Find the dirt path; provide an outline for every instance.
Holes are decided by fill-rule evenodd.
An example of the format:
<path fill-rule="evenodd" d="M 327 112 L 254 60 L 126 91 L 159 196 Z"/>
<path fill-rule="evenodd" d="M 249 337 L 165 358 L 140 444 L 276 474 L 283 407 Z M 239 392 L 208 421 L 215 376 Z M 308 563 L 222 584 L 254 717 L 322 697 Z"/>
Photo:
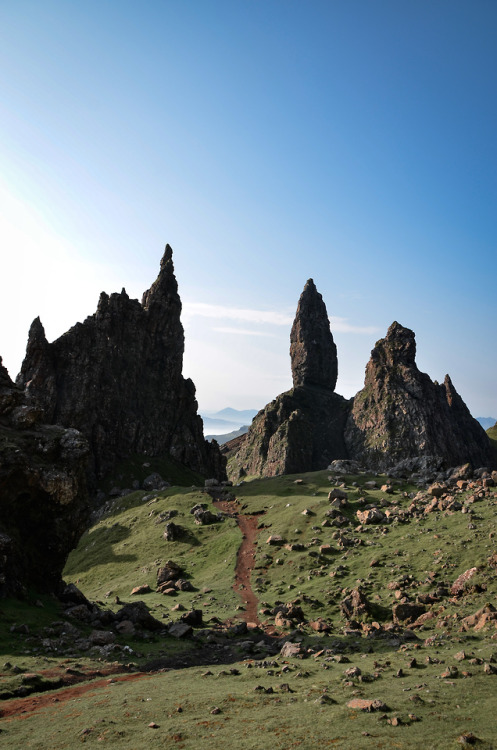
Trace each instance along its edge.
<path fill-rule="evenodd" d="M 62 688 L 58 690 L 40 694 L 35 696 L 9 700 L 2 704 L 0 708 L 0 719 L 25 718 L 49 706 L 60 703 L 64 703 L 87 693 L 107 686 L 112 682 L 124 682 L 147 677 L 148 675 L 139 672 L 134 674 L 115 676 L 117 677 L 96 680 L 75 686 Z"/>
<path fill-rule="evenodd" d="M 255 566 L 255 541 L 259 533 L 258 526 L 260 515 L 248 515 L 240 513 L 240 505 L 235 501 L 217 500 L 213 498 L 214 506 L 224 512 L 235 517 L 242 534 L 242 542 L 238 550 L 233 588 L 240 597 L 245 608 L 244 612 L 240 615 L 245 622 L 260 626 L 262 625 L 258 617 L 258 600 L 251 586 L 251 574 Z"/>
<path fill-rule="evenodd" d="M 258 527 L 260 515 L 247 515 L 240 512 L 241 508 L 237 502 L 217 499 L 213 492 L 213 501 L 216 508 L 235 518 L 242 534 L 242 542 L 238 550 L 233 588 L 240 597 L 245 609 L 239 616 L 247 623 L 263 627 L 267 634 L 274 634 L 274 630 L 268 630 L 258 617 L 258 600 L 251 586 L 251 574 L 255 566 L 255 541 L 259 533 Z M 144 678 L 151 675 L 141 672 L 125 675 L 121 675 L 110 678 L 98 679 L 78 685 L 70 684 L 57 690 L 29 697 L 7 700 L 0 707 L 0 718 L 9 721 L 15 718 L 25 718 L 42 709 L 60 703 L 64 703 L 89 692 L 98 690 L 107 686 L 111 680 L 121 682 Z M 77 677 L 66 677 L 68 683 L 91 678 L 90 674 Z M 112 669 L 106 673 L 111 675 Z"/>

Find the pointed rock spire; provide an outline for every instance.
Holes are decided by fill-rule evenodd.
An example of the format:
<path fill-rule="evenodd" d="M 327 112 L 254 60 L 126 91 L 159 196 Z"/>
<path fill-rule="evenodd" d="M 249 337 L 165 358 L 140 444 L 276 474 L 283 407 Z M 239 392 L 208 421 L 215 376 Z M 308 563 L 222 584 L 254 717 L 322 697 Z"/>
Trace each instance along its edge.
<path fill-rule="evenodd" d="M 180 318 L 181 306 L 173 265 L 171 248 L 167 244 L 157 279 L 143 296 L 142 304 L 128 296 L 123 288 L 122 293 L 101 294 L 96 314 L 77 324 L 54 342 L 47 343 L 40 320 L 34 321 L 30 331 L 28 346 L 19 381 L 31 403 L 42 408 L 45 422 L 77 428 L 88 438 L 92 453 L 91 484 L 113 469 L 117 461 L 135 454 L 154 456 L 170 455 L 197 473 L 224 478 L 224 463 L 217 447 L 205 441 L 197 408 L 194 384 L 182 376 L 184 333 Z"/>
<path fill-rule="evenodd" d="M 312 279 L 308 279 L 299 301 L 295 319 L 292 327 L 290 339 L 290 352 L 293 383 L 294 387 L 305 386 L 319 386 L 334 392 L 336 384 L 338 371 L 337 354 L 336 346 L 331 333 L 329 320 L 325 304 Z"/>
<path fill-rule="evenodd" d="M 174 267 L 172 257 L 173 251 L 169 244 L 166 244 L 164 253 L 160 263 L 160 271 L 157 278 L 150 288 L 143 294 L 142 301 L 142 305 L 146 310 L 156 303 L 167 302 L 168 306 L 175 306 L 179 314 L 181 311 L 181 302 L 178 293 L 178 287 L 174 272 Z"/>
<path fill-rule="evenodd" d="M 44 420 L 48 422 L 52 420 L 55 406 L 54 402 L 55 394 L 55 375 L 51 347 L 46 337 L 44 328 L 39 317 L 36 317 L 30 326 L 26 351 L 19 375 L 16 380 L 17 385 L 24 388 L 28 402 L 40 409 Z"/>

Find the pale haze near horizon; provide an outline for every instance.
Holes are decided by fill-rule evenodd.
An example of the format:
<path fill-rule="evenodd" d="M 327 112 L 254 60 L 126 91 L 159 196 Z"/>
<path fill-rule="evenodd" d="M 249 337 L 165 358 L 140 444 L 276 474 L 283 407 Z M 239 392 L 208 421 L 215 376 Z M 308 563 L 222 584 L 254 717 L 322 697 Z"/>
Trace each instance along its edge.
<path fill-rule="evenodd" d="M 351 398 L 361 387 L 370 350 L 395 319 L 416 332 L 419 368 L 441 382 L 447 372 L 474 416 L 497 416 L 495 315 L 497 170 L 496 135 L 497 6 L 492 2 L 378 3 L 281 2 L 97 3 L 5 1 L 0 8 L 0 246 L 3 254 L 0 282 L 0 355 L 13 378 L 19 370 L 31 321 L 39 314 L 50 341 L 95 311 L 100 292 L 126 291 L 138 299 L 156 278 L 165 242 L 170 242 L 182 301 L 186 343 L 184 373 L 194 381 L 201 410 L 260 408 L 290 386 L 289 334 L 298 299 L 307 279 L 312 277 L 326 304 L 339 354 L 338 393 Z"/>

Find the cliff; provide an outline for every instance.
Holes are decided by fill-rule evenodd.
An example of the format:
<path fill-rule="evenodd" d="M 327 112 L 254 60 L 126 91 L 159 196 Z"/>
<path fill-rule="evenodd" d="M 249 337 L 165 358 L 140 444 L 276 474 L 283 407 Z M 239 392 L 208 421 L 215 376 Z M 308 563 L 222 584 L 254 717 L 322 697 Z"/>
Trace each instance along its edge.
<path fill-rule="evenodd" d="M 28 404 L 22 391 L 11 380 L 0 359 L 0 596 L 23 596 L 30 586 L 39 591 L 57 592 L 61 583 L 61 574 L 67 557 L 87 526 L 89 519 L 89 506 L 86 479 L 86 472 L 89 449 L 86 439 L 76 430 L 41 423 L 39 411 Z"/>
<path fill-rule="evenodd" d="M 350 455 L 373 470 L 384 470 L 401 460 L 423 457 L 431 458 L 433 464 L 446 468 L 469 462 L 475 467 L 494 465 L 489 439 L 483 429 L 472 416 L 447 375 L 442 385 L 432 382 L 428 375 L 420 372 L 415 362 L 416 346 L 414 332 L 394 322 L 388 330 L 386 337 L 376 343 L 366 368 L 364 388 L 355 396 L 345 432 L 345 441 Z"/>
<path fill-rule="evenodd" d="M 30 329 L 26 355 L 16 383 L 24 389 L 28 403 L 38 410 L 45 422 L 76 428 L 87 437 L 91 449 L 91 477 L 100 478 L 110 472 L 118 461 L 137 454 L 153 456 L 170 455 L 189 468 L 206 476 L 224 477 L 224 462 L 217 445 L 204 440 L 201 418 L 197 414 L 194 383 L 182 376 L 184 333 L 180 319 L 181 303 L 174 271 L 171 248 L 166 246 L 158 277 L 140 302 L 129 298 L 125 290 L 109 295 L 102 291 L 96 313 L 74 327 L 52 343 L 48 343 L 41 321 L 36 318 Z"/>

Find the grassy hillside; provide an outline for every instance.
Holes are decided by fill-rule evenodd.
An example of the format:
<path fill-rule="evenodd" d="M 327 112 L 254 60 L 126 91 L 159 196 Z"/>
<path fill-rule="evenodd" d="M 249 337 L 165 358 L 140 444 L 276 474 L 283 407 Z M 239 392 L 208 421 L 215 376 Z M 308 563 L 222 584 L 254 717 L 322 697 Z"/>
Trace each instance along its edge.
<path fill-rule="evenodd" d="M 163 632 L 145 637 L 119 636 L 119 646 L 128 645 L 132 657 L 110 651 L 108 659 L 85 653 L 47 653 L 36 633 L 61 614 L 49 599 L 37 608 L 6 602 L 0 628 L 0 641 L 9 667 L 4 667 L 0 684 L 5 689 L 22 684 L 27 672 L 57 667 L 66 669 L 105 668 L 111 660 L 117 673 L 131 657 L 138 670 L 153 659 L 198 650 L 199 666 L 140 676 L 114 677 L 65 701 L 63 692 L 37 711 L 0 719 L 3 747 L 63 750 L 85 744 L 138 750 L 149 746 L 187 748 L 311 748 L 323 745 L 348 749 L 380 747 L 427 748 L 496 747 L 495 698 L 497 687 L 497 628 L 492 615 L 467 628 L 463 619 L 489 604 L 497 608 L 496 488 L 463 483 L 450 503 L 440 502 L 414 486 L 377 479 L 362 475 L 329 479 L 327 471 L 246 482 L 233 489 L 243 514 L 258 514 L 259 533 L 251 582 L 259 600 L 261 627 L 238 635 L 216 629 L 216 623 L 241 617 L 239 596 L 232 589 L 241 534 L 234 518 L 200 527 L 189 510 L 200 502 L 216 513 L 210 498 L 202 489 L 173 487 L 159 493 L 136 492 L 118 500 L 109 514 L 87 532 L 67 562 L 65 578 L 106 608 L 117 610 L 116 598 L 130 603 L 132 587 L 148 584 L 152 592 L 139 595 L 156 618 L 166 624 L 181 617 L 174 605 L 202 610 L 206 627 L 188 641 L 179 641 Z M 169 559 L 179 563 L 194 589 L 167 596 L 155 592 L 157 569 Z M 401 602 L 425 601 L 426 621 L 411 631 L 409 623 L 392 626 L 392 607 Z M 274 629 L 274 606 L 292 603 L 302 609 L 304 620 L 295 619 L 278 629 L 282 638 L 263 639 L 263 628 Z M 370 604 L 369 612 L 347 622 L 340 605 L 351 590 L 360 588 Z M 377 524 L 360 525 L 356 513 L 374 504 L 391 517 Z M 172 521 L 184 529 L 181 541 L 169 542 L 163 539 L 166 514 L 176 510 Z M 328 494 L 333 487 L 347 494 L 346 505 L 332 518 Z M 477 567 L 457 597 L 449 589 L 460 573 Z M 381 700 L 379 711 L 364 712 L 351 700 Z M 291 640 L 301 650 L 295 657 L 278 654 L 284 640 Z M 30 635 L 11 631 L 12 626 L 28 620 Z M 321 618 L 329 631 L 316 633 L 311 624 Z M 210 648 L 216 648 L 214 660 L 200 661 Z M 282 537 L 278 545 L 267 544 L 270 536 Z"/>
<path fill-rule="evenodd" d="M 494 426 L 486 430 L 487 434 L 488 435 L 493 446 L 494 450 L 497 456 L 497 422 Z"/>

